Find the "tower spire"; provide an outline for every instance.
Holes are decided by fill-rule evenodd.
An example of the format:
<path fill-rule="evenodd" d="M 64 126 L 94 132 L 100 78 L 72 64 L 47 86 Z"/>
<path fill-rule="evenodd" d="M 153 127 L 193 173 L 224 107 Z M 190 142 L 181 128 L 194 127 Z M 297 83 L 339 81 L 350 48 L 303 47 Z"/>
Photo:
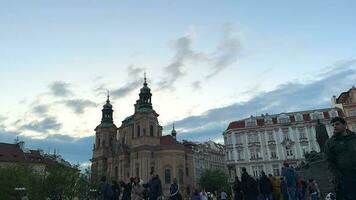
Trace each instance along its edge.
<path fill-rule="evenodd" d="M 107 90 L 107 101 L 105 102 L 110 102 L 110 98 L 109 100 L 110 96 L 109 90 Z"/>
<path fill-rule="evenodd" d="M 172 129 L 171 134 L 174 139 L 176 139 L 177 132 L 176 132 L 174 124 L 174 120 L 173 122 L 173 126 Z"/>
<path fill-rule="evenodd" d="M 147 85 L 146 72 L 144 72 L 144 86 L 148 86 Z"/>

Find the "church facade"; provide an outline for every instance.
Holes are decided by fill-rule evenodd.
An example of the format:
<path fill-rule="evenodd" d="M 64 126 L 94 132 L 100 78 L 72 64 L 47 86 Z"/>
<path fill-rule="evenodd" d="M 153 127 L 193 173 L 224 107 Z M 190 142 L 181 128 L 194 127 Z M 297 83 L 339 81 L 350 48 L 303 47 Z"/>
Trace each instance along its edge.
<path fill-rule="evenodd" d="M 110 103 L 109 96 L 102 110 L 102 118 L 101 122 L 95 129 L 95 143 L 93 147 L 92 166 L 92 180 L 97 182 L 103 175 L 112 180 L 123 181 L 127 182 L 132 177 L 140 177 L 145 183 L 149 181 L 151 172 L 154 171 L 160 176 L 163 191 L 165 195 L 169 195 L 169 185 L 173 182 L 173 178 L 177 178 L 180 188 L 181 194 L 189 194 L 195 186 L 194 180 L 193 157 L 192 147 L 177 141 L 174 126 L 171 135 L 162 136 L 162 127 L 159 123 L 158 119 L 158 115 L 152 106 L 152 95 L 145 78 L 143 86 L 140 91 L 139 98 L 134 105 L 134 114 L 125 118 L 120 127 L 116 126 L 113 120 L 113 109 Z"/>

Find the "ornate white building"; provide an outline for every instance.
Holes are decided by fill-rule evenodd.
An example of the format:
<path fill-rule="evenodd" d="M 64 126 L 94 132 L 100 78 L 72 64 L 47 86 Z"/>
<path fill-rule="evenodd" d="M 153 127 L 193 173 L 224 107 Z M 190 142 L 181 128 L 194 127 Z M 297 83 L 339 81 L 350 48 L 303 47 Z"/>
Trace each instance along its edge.
<path fill-rule="evenodd" d="M 248 173 L 254 176 L 259 176 L 262 170 L 268 174 L 272 174 L 277 176 L 281 174 L 281 167 L 285 161 L 293 165 L 295 165 L 304 160 L 304 154 L 313 150 L 318 151 L 320 150 L 316 140 L 315 125 L 319 119 L 325 126 L 330 137 L 332 134 L 332 128 L 330 124 L 330 118 L 337 116 L 342 115 L 342 111 L 336 108 L 323 109 L 285 113 L 271 115 L 267 114 L 255 117 L 255 116 L 237 121 L 231 122 L 226 130 L 223 134 L 225 146 L 227 165 L 229 172 L 231 178 L 236 175 L 241 176 L 241 167 L 246 167 Z"/>

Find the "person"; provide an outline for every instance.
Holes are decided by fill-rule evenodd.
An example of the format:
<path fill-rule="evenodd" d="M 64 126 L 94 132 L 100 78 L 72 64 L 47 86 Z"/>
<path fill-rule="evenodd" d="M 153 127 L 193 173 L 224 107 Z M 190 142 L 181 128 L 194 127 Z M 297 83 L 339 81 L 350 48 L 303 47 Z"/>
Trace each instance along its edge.
<path fill-rule="evenodd" d="M 284 162 L 284 166 L 285 170 L 283 172 L 282 176 L 284 176 L 286 180 L 287 187 L 287 191 L 289 199 L 290 200 L 297 200 L 296 197 L 296 192 L 297 174 L 294 168 L 290 167 L 288 163 L 286 162 Z"/>
<path fill-rule="evenodd" d="M 328 163 L 329 170 L 335 175 L 337 181 L 340 186 L 340 191 L 337 191 L 337 199 L 340 199 L 340 195 L 345 200 L 356 200 L 356 191 L 355 193 L 356 184 L 356 134 L 353 132 L 347 129 L 346 121 L 340 117 L 334 117 L 331 121 L 334 131 L 333 136 L 326 141 L 324 152 L 325 159 Z"/>
<path fill-rule="evenodd" d="M 205 190 L 204 188 L 200 193 L 200 199 L 203 200 L 208 200 L 208 195 Z"/>
<path fill-rule="evenodd" d="M 271 175 L 273 174 L 269 174 L 269 179 L 272 185 L 272 196 L 274 200 L 279 200 L 280 198 L 281 193 L 280 186 L 280 180 L 274 176 Z"/>
<path fill-rule="evenodd" d="M 227 193 L 223 191 L 221 191 L 220 196 L 220 200 L 226 200 L 227 198 Z"/>
<path fill-rule="evenodd" d="M 101 181 L 99 186 L 99 190 L 100 196 L 103 200 L 112 200 L 113 196 L 113 193 L 111 185 L 106 181 L 106 176 L 103 176 L 100 181 Z"/>
<path fill-rule="evenodd" d="M 133 183 L 133 178 L 129 178 L 131 179 L 127 182 L 129 183 L 126 183 L 122 181 L 121 183 L 121 187 L 123 187 L 123 191 L 122 200 L 131 200 L 131 194 Z"/>
<path fill-rule="evenodd" d="M 131 199 L 134 200 L 143 200 L 144 198 L 144 190 L 145 190 L 143 186 L 140 183 L 140 179 L 139 177 L 135 177 L 133 181 L 133 186 L 131 192 Z"/>
<path fill-rule="evenodd" d="M 266 199 L 271 200 L 272 200 L 272 192 L 273 190 L 272 185 L 270 181 L 266 175 L 264 171 L 261 171 L 261 176 L 259 180 L 259 190 L 261 194 L 261 199 L 266 200 Z"/>
<path fill-rule="evenodd" d="M 280 188 L 283 198 L 283 200 L 288 200 L 288 197 L 287 184 L 283 177 L 281 177 L 280 180 Z"/>
<path fill-rule="evenodd" d="M 197 189 L 195 189 L 191 197 L 191 200 L 201 200 L 200 197 L 199 193 Z"/>
<path fill-rule="evenodd" d="M 247 200 L 257 200 L 258 196 L 258 186 L 257 181 L 248 174 L 246 169 L 244 166 L 242 169 L 241 182 L 241 184 L 244 195 L 244 199 Z"/>
<path fill-rule="evenodd" d="M 121 193 L 121 189 L 117 182 L 118 181 L 113 180 L 112 183 L 113 196 L 113 200 L 119 200 L 120 194 Z"/>
<path fill-rule="evenodd" d="M 149 200 L 157 200 L 160 196 L 161 198 L 162 193 L 162 189 L 161 182 L 159 178 L 158 174 L 155 173 L 155 171 L 152 171 L 151 174 L 151 179 L 148 184 L 149 188 Z"/>
<path fill-rule="evenodd" d="M 318 200 L 318 198 L 320 195 L 320 191 L 316 182 L 314 179 L 309 179 L 308 189 L 309 197 L 310 195 L 310 200 Z"/>
<path fill-rule="evenodd" d="M 240 181 L 238 176 L 236 176 L 235 179 L 235 181 L 233 185 L 234 196 L 234 200 L 241 200 L 243 199 L 242 192 L 242 188 L 241 181 Z"/>
<path fill-rule="evenodd" d="M 179 185 L 177 183 L 177 179 L 175 178 L 174 177 L 173 182 L 170 186 L 170 199 L 173 200 L 181 200 L 182 197 L 181 196 L 179 192 Z"/>

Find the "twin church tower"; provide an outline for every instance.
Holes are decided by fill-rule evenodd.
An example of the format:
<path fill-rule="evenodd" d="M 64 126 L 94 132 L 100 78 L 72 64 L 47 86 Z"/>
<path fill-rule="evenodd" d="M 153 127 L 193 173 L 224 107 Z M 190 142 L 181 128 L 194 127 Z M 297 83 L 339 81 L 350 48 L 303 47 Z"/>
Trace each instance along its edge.
<path fill-rule="evenodd" d="M 99 180 L 103 175 L 112 180 L 123 181 L 127 182 L 132 177 L 140 177 L 144 182 L 148 182 L 150 178 L 150 172 L 155 171 L 161 179 L 163 192 L 168 194 L 170 185 L 175 177 L 180 185 L 181 192 L 190 192 L 191 188 L 195 186 L 193 174 L 193 154 L 191 146 L 184 145 L 176 140 L 176 132 L 173 127 L 171 135 L 162 136 L 162 126 L 159 125 L 158 119 L 158 115 L 152 106 L 152 94 L 145 77 L 142 89 L 140 89 L 139 98 L 134 105 L 134 114 L 125 118 L 120 127 L 116 126 L 113 120 L 113 108 L 108 97 L 105 105 L 103 106 L 101 123 L 95 129 L 95 143 L 93 148 L 92 165 L 92 180 Z"/>

